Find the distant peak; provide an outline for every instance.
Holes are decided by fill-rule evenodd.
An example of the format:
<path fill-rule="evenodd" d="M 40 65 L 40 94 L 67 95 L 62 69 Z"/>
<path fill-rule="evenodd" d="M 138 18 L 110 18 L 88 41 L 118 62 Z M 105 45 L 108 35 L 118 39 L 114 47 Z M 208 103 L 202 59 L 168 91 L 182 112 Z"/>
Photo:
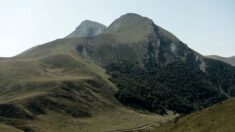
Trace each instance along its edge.
<path fill-rule="evenodd" d="M 150 25 L 154 22 L 152 20 L 146 17 L 144 17 L 138 14 L 134 13 L 128 13 L 126 14 L 125 14 L 121 16 L 117 19 L 109 26 L 109 30 L 113 31 L 117 30 L 121 30 L 118 28 L 122 28 L 124 25 L 124 29 L 129 28 L 135 28 L 141 25 Z"/>
<path fill-rule="evenodd" d="M 127 19 L 135 21 L 134 20 L 136 21 L 137 20 L 145 20 L 152 21 L 152 20 L 148 18 L 135 13 L 128 13 L 123 15 L 118 19 Z"/>
<path fill-rule="evenodd" d="M 107 27 L 104 25 L 94 21 L 89 20 L 85 20 L 83 21 L 82 21 L 80 25 L 74 30 L 76 31 L 74 31 L 65 38 L 69 38 L 84 37 L 90 37 L 98 35 L 102 33 L 106 30 Z"/>
<path fill-rule="evenodd" d="M 83 24 L 88 24 L 99 25 L 106 26 L 102 24 L 94 21 L 89 20 L 85 20 L 83 21 L 82 21 L 80 25 L 78 27 Z"/>
<path fill-rule="evenodd" d="M 135 17 L 144 17 L 136 13 L 127 13 L 121 16 L 122 17 L 132 17 L 130 16 Z"/>
<path fill-rule="evenodd" d="M 82 23 L 91 22 L 97 23 L 97 22 L 89 20 L 85 20 L 83 21 L 82 22 Z"/>

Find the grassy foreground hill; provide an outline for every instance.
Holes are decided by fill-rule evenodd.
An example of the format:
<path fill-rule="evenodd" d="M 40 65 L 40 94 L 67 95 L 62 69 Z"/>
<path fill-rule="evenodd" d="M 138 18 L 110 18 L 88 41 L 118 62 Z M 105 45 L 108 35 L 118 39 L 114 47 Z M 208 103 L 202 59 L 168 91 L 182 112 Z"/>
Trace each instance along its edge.
<path fill-rule="evenodd" d="M 194 113 L 179 119 L 178 119 L 177 123 L 173 123 L 167 126 L 162 127 L 155 130 L 153 131 L 156 132 L 231 132 L 235 131 L 235 98 L 233 98 L 217 104 L 213 106 L 200 111 Z"/>

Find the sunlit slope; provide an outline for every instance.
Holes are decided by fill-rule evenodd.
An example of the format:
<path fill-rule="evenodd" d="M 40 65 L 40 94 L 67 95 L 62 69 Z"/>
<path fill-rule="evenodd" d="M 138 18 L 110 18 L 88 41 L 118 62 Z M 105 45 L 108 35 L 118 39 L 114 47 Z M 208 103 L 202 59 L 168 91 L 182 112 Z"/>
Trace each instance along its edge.
<path fill-rule="evenodd" d="M 22 130 L 35 130 L 28 125 L 29 120 L 38 120 L 38 115 L 48 115 L 49 111 L 67 115 L 75 118 L 80 117 L 91 117 L 109 109 L 115 106 L 117 103 L 113 96 L 115 89 L 114 85 L 108 81 L 108 77 L 105 73 L 105 70 L 95 64 L 80 58 L 78 54 L 73 54 L 73 47 L 69 44 L 64 47 L 63 45 L 53 45 L 53 42 L 46 45 L 39 46 L 27 51 L 21 55 L 13 58 L 5 59 L 0 61 L 0 117 L 1 122 L 7 125 L 9 125 Z"/>
<path fill-rule="evenodd" d="M 77 46 L 81 43 L 90 42 L 86 39 L 77 38 L 71 39 L 57 40 L 31 49 L 15 57 L 3 60 L 0 61 L 0 86 L 1 90 L 0 95 L 0 121 L 5 125 L 15 128 L 18 130 L 42 132 L 61 131 L 67 132 L 67 130 L 74 132 L 79 131 L 83 132 L 90 131 L 99 132 L 107 130 L 113 130 L 137 127 L 143 125 L 144 122 L 149 123 L 172 120 L 178 115 L 171 114 L 167 116 L 162 116 L 154 114 L 141 114 L 122 106 L 113 96 L 117 89 L 108 79 L 109 77 L 104 69 L 83 56 L 78 52 Z M 109 127 L 105 126 L 109 122 Z M 104 121 L 107 123 L 100 123 Z M 99 37 L 95 39 L 99 40 Z M 103 42 L 98 41 L 97 43 Z"/>
<path fill-rule="evenodd" d="M 3 132 L 22 132 L 24 131 L 14 128 L 14 127 L 3 124 L 0 124 L 0 131 Z"/>
<path fill-rule="evenodd" d="M 192 114 L 179 119 L 177 123 L 176 124 L 172 123 L 171 125 L 162 127 L 163 128 L 156 129 L 156 132 L 231 132 L 235 131 L 235 99 L 233 98 L 223 102 L 210 107 L 198 112 L 196 112 Z"/>
<path fill-rule="evenodd" d="M 113 95 L 116 90 L 114 86 L 108 81 L 103 69 L 94 64 L 87 62 L 83 59 L 79 60 L 72 55 L 59 54 L 46 57 L 40 57 L 36 59 L 26 58 L 5 60 L 0 63 L 1 74 L 0 113 L 0 120 L 3 125 L 0 125 L 0 130 L 5 130 L 11 132 L 25 131 L 40 132 L 50 132 L 57 131 L 66 132 L 68 131 L 75 132 L 79 131 L 84 132 L 89 131 L 98 132 L 121 129 L 138 127 L 146 123 L 150 123 L 171 120 L 177 115 L 171 114 L 167 116 L 162 116 L 154 114 L 141 114 L 132 110 L 129 110 L 117 102 Z"/>

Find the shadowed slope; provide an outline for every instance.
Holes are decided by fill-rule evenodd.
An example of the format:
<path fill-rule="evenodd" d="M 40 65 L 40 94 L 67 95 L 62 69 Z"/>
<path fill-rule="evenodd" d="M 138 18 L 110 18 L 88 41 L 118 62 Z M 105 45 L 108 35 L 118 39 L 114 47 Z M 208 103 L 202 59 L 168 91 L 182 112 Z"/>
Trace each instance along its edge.
<path fill-rule="evenodd" d="M 235 66 L 235 56 L 231 57 L 222 57 L 214 55 L 210 55 L 212 56 L 208 56 L 208 58 L 212 58 L 213 59 L 222 61 L 232 65 Z"/>

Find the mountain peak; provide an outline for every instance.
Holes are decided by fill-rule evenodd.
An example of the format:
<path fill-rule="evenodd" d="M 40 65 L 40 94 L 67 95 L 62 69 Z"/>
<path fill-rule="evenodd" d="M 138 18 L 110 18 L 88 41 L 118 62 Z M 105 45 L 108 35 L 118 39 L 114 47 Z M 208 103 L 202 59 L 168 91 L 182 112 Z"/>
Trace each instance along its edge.
<path fill-rule="evenodd" d="M 104 27 L 104 25 L 94 21 L 89 20 L 86 20 L 82 21 L 80 25 L 78 27 L 81 25 L 103 25 Z"/>
<path fill-rule="evenodd" d="M 120 40 L 130 42 L 134 42 L 142 40 L 151 33 L 152 33 L 152 27 L 153 21 L 150 19 L 134 13 L 128 13 L 124 15 L 123 15 L 114 21 L 108 28 L 107 32 L 114 34 L 120 39 L 117 40 Z"/>
<path fill-rule="evenodd" d="M 85 37 L 90 37 L 98 35 L 102 33 L 106 30 L 107 27 L 104 25 L 97 22 L 96 22 L 89 20 L 84 20 L 73 32 L 66 37 L 67 38 Z"/>
<path fill-rule="evenodd" d="M 126 17 L 139 18 L 144 18 L 148 19 L 150 18 L 144 17 L 136 13 L 127 13 L 123 15 L 119 18 L 126 18 L 124 17 L 128 18 Z"/>

